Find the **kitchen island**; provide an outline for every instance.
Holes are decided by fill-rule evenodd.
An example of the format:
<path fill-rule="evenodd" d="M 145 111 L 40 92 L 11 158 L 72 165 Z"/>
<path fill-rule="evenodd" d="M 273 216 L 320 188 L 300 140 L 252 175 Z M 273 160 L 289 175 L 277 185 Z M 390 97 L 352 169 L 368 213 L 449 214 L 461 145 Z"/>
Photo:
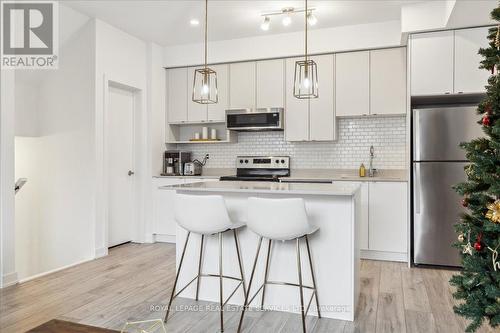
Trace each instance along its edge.
<path fill-rule="evenodd" d="M 310 237 L 310 242 L 322 316 L 329 318 L 353 321 L 359 290 L 359 259 L 358 232 L 360 212 L 360 196 L 359 185 L 349 183 L 317 184 L 265 182 L 214 181 L 166 186 L 160 189 L 180 193 L 203 195 L 218 194 L 224 196 L 231 220 L 238 222 L 245 222 L 247 214 L 246 200 L 250 197 L 283 198 L 300 197 L 304 199 L 310 223 L 320 227 L 319 231 Z M 297 283 L 298 278 L 297 274 L 295 242 L 283 242 L 275 241 L 272 246 L 269 280 Z M 265 309 L 300 313 L 299 290 L 294 287 L 270 285 L 266 288 Z M 239 230 L 239 238 L 244 268 L 245 277 L 248 283 L 259 237 L 245 227 Z M 199 239 L 196 235 L 190 239 L 178 285 L 180 289 L 197 274 L 198 267 Z M 224 275 L 239 276 L 238 264 L 234 241 L 231 233 L 224 236 L 223 265 Z M 209 274 L 218 272 L 218 237 L 208 237 L 205 242 L 203 272 Z M 200 300 L 218 302 L 218 278 L 202 278 L 200 289 Z M 265 256 L 261 255 L 256 271 L 251 296 L 263 282 L 265 264 Z M 187 232 L 178 226 L 176 239 L 178 265 Z M 307 261 L 302 261 L 302 272 L 305 285 L 312 285 L 311 277 Z M 228 303 L 242 305 L 244 298 L 243 293 L 240 288 Z M 179 296 L 190 298 L 195 298 L 196 284 L 192 284 Z M 236 281 L 224 281 L 225 299 L 236 286 Z M 261 295 L 260 293 L 250 306 L 260 306 Z M 305 259 L 307 255 L 304 243 L 300 253 Z M 309 314 L 316 315 L 316 308 L 312 304 Z M 304 290 L 305 300 L 309 299 L 311 291 Z M 261 253 L 267 250 L 267 242 L 263 242 Z M 204 219 L 201 211 L 199 218 Z"/>

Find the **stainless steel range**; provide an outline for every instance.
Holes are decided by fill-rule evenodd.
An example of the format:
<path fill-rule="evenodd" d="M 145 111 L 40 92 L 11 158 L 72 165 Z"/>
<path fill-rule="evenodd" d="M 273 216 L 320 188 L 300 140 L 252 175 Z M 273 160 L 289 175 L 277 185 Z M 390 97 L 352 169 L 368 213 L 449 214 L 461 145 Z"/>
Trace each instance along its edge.
<path fill-rule="evenodd" d="M 219 177 L 221 181 L 279 181 L 279 177 L 286 177 L 290 176 L 290 157 L 286 156 L 238 156 L 236 159 L 236 175 Z"/>

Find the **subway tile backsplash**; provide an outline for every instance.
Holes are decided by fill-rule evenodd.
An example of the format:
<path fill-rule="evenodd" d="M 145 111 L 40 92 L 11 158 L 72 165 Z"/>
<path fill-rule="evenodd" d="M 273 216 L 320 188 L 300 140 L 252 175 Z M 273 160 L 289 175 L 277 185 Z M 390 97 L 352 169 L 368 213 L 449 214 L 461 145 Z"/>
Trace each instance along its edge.
<path fill-rule="evenodd" d="M 284 137 L 284 132 L 238 132 L 238 142 L 234 143 L 208 144 L 178 144 L 177 149 L 191 151 L 194 158 L 202 158 L 207 152 L 211 156 L 205 168 L 230 168 L 235 167 L 235 158 L 239 155 L 291 155 L 291 167 L 303 169 L 357 169 L 362 162 L 368 168 L 369 154 L 369 147 L 373 144 L 375 151 L 373 166 L 378 169 L 406 169 L 406 116 L 393 116 L 386 117 L 338 118 L 339 139 L 335 142 L 285 142 Z"/>

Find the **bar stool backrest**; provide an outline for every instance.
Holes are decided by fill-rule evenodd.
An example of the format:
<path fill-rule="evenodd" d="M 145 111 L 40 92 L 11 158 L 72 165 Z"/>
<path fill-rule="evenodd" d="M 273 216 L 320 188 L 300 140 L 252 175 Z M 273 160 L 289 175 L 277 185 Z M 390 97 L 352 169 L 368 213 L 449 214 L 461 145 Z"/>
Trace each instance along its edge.
<path fill-rule="evenodd" d="M 274 199 L 250 197 L 248 200 L 248 210 L 247 227 L 257 234 L 266 238 L 274 240 L 288 240 L 303 236 L 311 230 L 311 225 L 309 224 L 305 206 L 303 199 L 299 198 Z"/>
<path fill-rule="evenodd" d="M 222 196 L 216 195 L 198 195 L 176 194 L 174 203 L 175 217 L 178 224 L 188 231 L 200 234 L 212 234 L 224 231 L 230 228 L 232 224 L 228 214 L 225 202 Z"/>

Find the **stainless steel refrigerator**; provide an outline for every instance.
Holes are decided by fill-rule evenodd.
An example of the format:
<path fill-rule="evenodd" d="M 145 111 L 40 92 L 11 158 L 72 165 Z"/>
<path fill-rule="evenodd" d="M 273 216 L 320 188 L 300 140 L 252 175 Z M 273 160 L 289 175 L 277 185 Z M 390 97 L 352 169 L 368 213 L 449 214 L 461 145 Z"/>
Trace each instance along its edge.
<path fill-rule="evenodd" d="M 467 164 L 464 150 L 460 149 L 459 144 L 484 135 L 477 121 L 479 117 L 475 111 L 477 106 L 459 106 L 455 107 L 424 108 L 413 109 L 413 164 L 413 258 L 415 264 L 423 264 L 453 266 L 460 266 L 458 250 L 452 247 L 452 243 L 458 238 L 453 225 L 460 221 L 460 214 L 464 209 L 461 204 L 462 198 L 453 190 L 452 186 L 466 179 L 464 168 Z"/>

